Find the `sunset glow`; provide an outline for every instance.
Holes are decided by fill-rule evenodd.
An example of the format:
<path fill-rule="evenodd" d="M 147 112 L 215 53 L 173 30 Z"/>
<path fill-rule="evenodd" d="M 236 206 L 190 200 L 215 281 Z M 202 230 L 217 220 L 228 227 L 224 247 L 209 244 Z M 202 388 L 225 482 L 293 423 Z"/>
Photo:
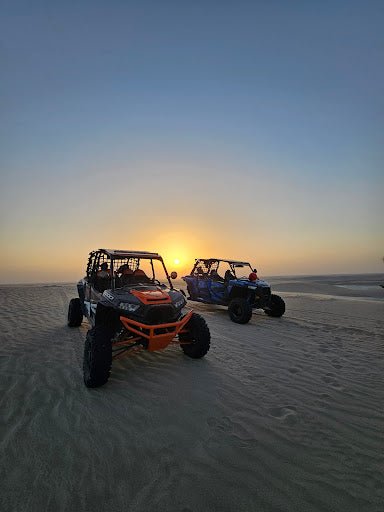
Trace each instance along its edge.
<path fill-rule="evenodd" d="M 320 4 L 313 10 L 301 4 L 246 3 L 243 8 L 206 4 L 203 17 L 199 7 L 186 4 L 177 8 L 153 2 L 150 9 L 122 1 L 103 11 L 86 1 L 72 11 L 70 4 L 47 9 L 25 5 L 25 16 L 10 6 L 3 14 L 2 36 L 7 53 L 7 70 L 1 83 L 6 100 L 1 110 L 5 129 L 2 145 L 0 203 L 2 255 L 0 283 L 74 281 L 84 274 L 88 252 L 101 247 L 156 251 L 162 255 L 169 271 L 176 269 L 179 275 L 190 271 L 196 258 L 248 259 L 261 275 L 382 272 L 384 247 L 382 192 L 384 188 L 380 139 L 383 74 L 379 65 L 384 39 L 380 18 L 373 7 L 362 11 Z M 181 30 L 188 18 L 189 30 Z"/>

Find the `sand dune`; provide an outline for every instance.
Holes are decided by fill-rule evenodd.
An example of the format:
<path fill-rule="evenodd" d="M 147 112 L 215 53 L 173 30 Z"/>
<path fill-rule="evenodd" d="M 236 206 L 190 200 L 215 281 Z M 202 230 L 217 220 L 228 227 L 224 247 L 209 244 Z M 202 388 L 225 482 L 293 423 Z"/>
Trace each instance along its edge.
<path fill-rule="evenodd" d="M 212 333 L 211 350 L 203 361 L 187 359 L 176 345 L 158 353 L 143 353 L 114 362 L 110 381 L 102 388 L 90 390 L 83 386 L 81 368 L 86 322 L 78 329 L 67 328 L 65 322 L 68 300 L 75 295 L 75 285 L 0 287 L 2 304 L 0 361 L 1 369 L 1 457 L 0 496 L 2 512 L 85 511 L 131 512 L 270 511 L 315 511 L 382 512 L 384 500 L 384 414 L 383 363 L 384 291 L 376 297 L 357 297 L 353 290 L 343 289 L 344 298 L 335 296 L 333 284 L 325 284 L 321 291 L 318 283 L 298 280 L 295 285 L 277 281 L 274 286 L 287 301 L 286 316 L 276 320 L 256 311 L 249 325 L 232 324 L 224 308 L 190 303 L 206 318 Z"/>

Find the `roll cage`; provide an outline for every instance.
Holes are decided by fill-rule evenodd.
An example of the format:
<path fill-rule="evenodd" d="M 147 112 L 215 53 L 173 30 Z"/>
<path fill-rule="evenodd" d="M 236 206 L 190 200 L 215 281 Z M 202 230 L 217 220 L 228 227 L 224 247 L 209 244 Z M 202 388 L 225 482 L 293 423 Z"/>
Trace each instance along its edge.
<path fill-rule="evenodd" d="M 190 274 L 202 278 L 209 278 L 212 274 L 212 272 L 218 272 L 221 263 L 226 263 L 229 267 L 235 278 L 239 278 L 236 275 L 236 269 L 241 268 L 248 267 L 252 273 L 257 271 L 252 268 L 249 262 L 237 261 L 238 260 L 220 259 L 210 258 L 208 259 L 196 259 L 194 266 Z"/>
<path fill-rule="evenodd" d="M 127 265 L 130 270 L 134 271 L 138 269 L 140 265 L 140 260 L 149 260 L 152 271 L 152 279 L 155 279 L 155 271 L 153 263 L 154 259 L 160 261 L 162 265 L 170 287 L 173 290 L 173 286 L 170 277 L 166 268 L 162 257 L 157 253 L 142 251 L 116 250 L 106 249 L 98 249 L 90 253 L 88 259 L 86 271 L 86 278 L 88 282 L 92 283 L 96 282 L 98 272 L 102 263 L 107 263 L 110 270 L 111 278 L 111 288 L 113 291 L 116 287 L 116 278 L 118 269 L 123 265 Z"/>

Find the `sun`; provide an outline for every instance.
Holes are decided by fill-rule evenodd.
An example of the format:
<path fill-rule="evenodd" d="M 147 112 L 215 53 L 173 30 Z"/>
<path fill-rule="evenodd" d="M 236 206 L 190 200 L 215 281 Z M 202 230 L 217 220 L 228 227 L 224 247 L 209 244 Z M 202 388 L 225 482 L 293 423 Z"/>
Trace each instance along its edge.
<path fill-rule="evenodd" d="M 177 258 L 174 259 L 174 264 L 176 265 L 180 264 L 180 260 Z"/>

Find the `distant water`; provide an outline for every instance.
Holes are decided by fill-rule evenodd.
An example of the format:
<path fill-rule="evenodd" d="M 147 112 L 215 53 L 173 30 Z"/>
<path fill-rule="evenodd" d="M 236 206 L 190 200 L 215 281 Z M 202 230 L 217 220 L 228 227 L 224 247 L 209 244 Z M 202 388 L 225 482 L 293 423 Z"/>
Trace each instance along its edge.
<path fill-rule="evenodd" d="M 368 274 L 340 274 L 318 275 L 289 275 L 273 276 L 269 276 L 269 279 L 292 279 L 306 281 L 321 282 L 329 284 L 341 285 L 348 284 L 363 285 L 367 285 L 384 284 L 384 273 L 370 273 Z"/>
<path fill-rule="evenodd" d="M 384 274 L 347 274 L 343 275 L 328 275 L 294 276 L 273 276 L 265 279 L 274 287 L 282 291 L 291 292 L 313 293 L 336 296 L 350 297 L 371 298 L 384 300 Z"/>

